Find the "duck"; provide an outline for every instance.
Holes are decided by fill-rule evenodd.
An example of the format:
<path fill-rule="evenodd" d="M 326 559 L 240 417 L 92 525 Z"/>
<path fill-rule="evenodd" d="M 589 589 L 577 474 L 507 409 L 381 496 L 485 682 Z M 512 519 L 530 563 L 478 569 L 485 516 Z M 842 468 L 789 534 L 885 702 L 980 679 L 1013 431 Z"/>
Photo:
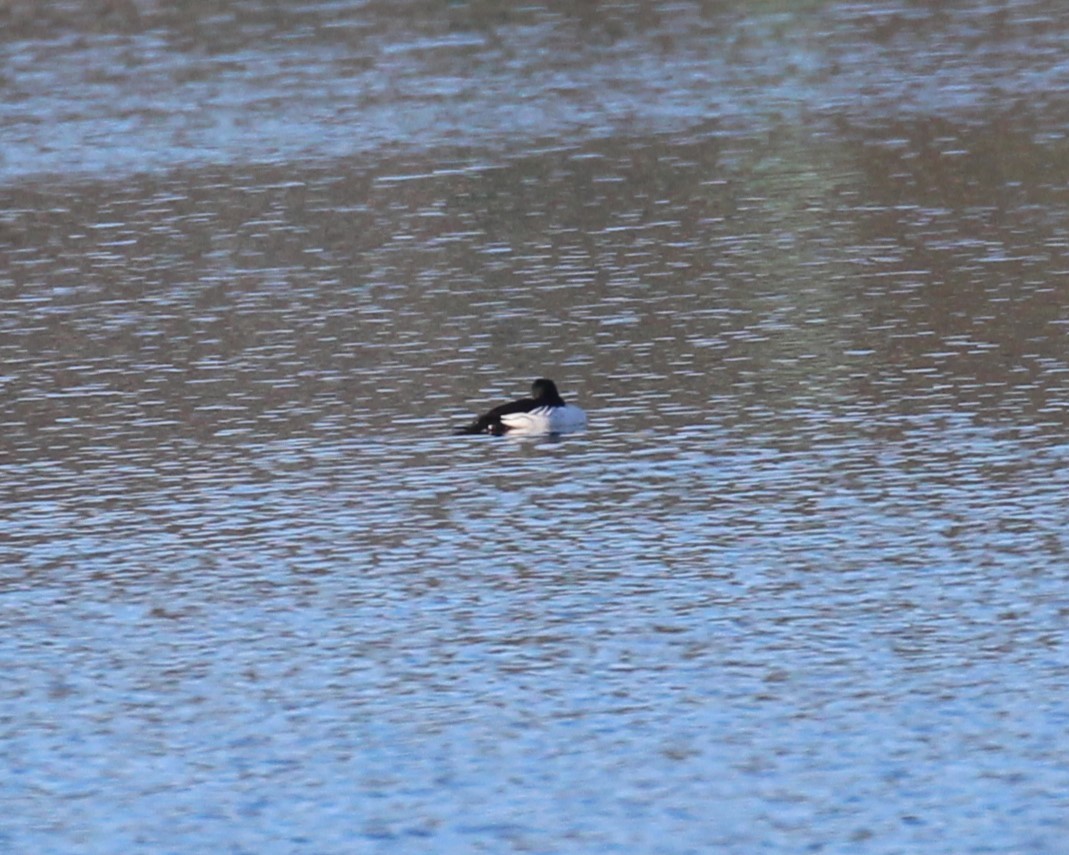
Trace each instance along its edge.
<path fill-rule="evenodd" d="M 531 388 L 531 396 L 497 406 L 475 419 L 469 424 L 457 430 L 456 434 L 479 434 L 486 433 L 498 436 L 506 434 L 553 434 L 582 429 L 587 423 L 586 413 L 578 406 L 566 403 L 560 394 L 554 381 L 546 378 L 540 378 L 533 381 Z"/>

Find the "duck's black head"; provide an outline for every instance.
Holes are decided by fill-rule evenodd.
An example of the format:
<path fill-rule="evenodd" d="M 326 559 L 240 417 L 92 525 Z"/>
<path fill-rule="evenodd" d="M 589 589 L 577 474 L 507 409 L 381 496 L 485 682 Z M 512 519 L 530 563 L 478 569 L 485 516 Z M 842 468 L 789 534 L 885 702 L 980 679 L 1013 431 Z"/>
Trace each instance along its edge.
<path fill-rule="evenodd" d="M 558 406 L 564 403 L 553 380 L 543 378 L 535 380 L 532 384 L 532 396 L 534 400 L 543 405 Z"/>

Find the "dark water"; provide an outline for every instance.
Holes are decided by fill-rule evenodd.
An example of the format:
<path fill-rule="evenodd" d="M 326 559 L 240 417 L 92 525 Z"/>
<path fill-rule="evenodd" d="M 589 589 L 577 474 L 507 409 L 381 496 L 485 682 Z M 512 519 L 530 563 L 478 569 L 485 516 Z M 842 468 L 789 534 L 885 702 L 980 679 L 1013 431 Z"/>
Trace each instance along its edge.
<path fill-rule="evenodd" d="M 1069 832 L 1069 476 L 1069 54 L 1069 10 L 1055 2 L 499 4 L 359 3 L 7 4 L 0 12 L 0 701 L 0 850 L 30 853 L 198 852 L 1061 853 Z M 586 433 L 527 441 L 450 436 L 448 429 L 545 375 L 591 415 Z"/>

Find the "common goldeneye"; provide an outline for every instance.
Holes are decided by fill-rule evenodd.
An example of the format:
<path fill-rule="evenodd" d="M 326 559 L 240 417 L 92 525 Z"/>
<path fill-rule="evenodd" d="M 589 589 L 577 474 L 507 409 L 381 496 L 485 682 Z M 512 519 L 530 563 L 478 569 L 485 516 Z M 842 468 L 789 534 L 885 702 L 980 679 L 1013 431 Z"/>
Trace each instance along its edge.
<path fill-rule="evenodd" d="M 586 424 L 586 414 L 582 409 L 563 400 L 552 380 L 542 378 L 533 381 L 531 397 L 521 399 L 495 407 L 466 426 L 457 430 L 457 434 L 472 434 L 489 433 L 494 435 L 559 433 L 583 428 Z"/>

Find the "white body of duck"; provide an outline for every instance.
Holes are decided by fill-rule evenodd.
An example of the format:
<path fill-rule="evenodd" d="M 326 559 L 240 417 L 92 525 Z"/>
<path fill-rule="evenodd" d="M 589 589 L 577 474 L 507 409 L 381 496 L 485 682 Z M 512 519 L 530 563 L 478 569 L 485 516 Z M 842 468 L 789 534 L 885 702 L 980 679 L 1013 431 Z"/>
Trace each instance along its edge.
<path fill-rule="evenodd" d="M 532 395 L 494 408 L 457 431 L 462 434 L 490 433 L 494 435 L 513 434 L 519 435 L 554 434 L 583 429 L 587 420 L 585 413 L 580 407 L 566 403 L 560 395 L 553 381 L 542 378 L 532 382 Z"/>
<path fill-rule="evenodd" d="M 501 422 L 508 434 L 529 434 L 560 433 L 583 429 L 586 425 L 587 418 L 585 412 L 577 406 L 569 404 L 558 406 L 539 407 L 528 412 L 506 414 L 501 417 Z"/>

